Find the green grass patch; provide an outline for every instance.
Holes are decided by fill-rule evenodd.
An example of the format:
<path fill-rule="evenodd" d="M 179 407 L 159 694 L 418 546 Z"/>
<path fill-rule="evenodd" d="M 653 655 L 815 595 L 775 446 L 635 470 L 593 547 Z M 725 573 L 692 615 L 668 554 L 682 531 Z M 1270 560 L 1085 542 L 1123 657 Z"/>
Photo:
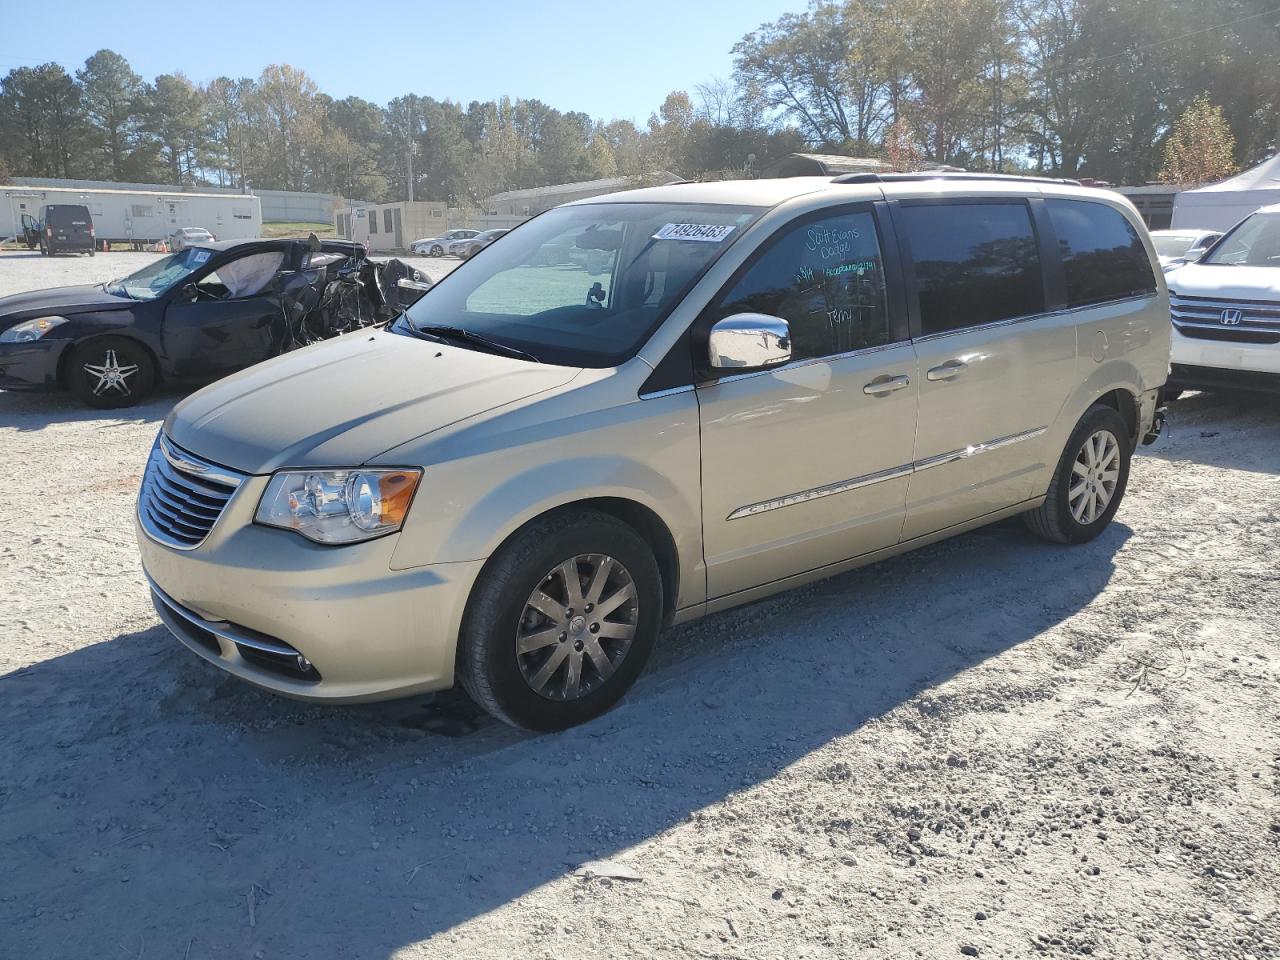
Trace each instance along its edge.
<path fill-rule="evenodd" d="M 333 223 L 313 222 L 264 221 L 262 228 L 262 237 L 267 238 L 294 237 L 295 236 L 304 237 L 311 233 L 315 233 L 319 238 L 333 237 L 335 233 L 335 228 Z"/>

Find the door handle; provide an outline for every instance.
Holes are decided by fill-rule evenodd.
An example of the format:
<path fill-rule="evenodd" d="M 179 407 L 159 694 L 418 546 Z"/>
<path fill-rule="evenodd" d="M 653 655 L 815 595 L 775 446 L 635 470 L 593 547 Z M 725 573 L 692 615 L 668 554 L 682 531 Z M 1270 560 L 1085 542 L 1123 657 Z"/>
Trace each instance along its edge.
<path fill-rule="evenodd" d="M 965 361 L 957 359 L 951 359 L 940 365 L 929 369 L 926 376 L 929 381 L 941 381 L 953 379 L 968 367 Z"/>
<path fill-rule="evenodd" d="M 881 396 L 907 387 L 910 383 L 909 377 L 904 375 L 886 376 L 877 378 L 864 386 L 863 391 L 866 395 Z"/>

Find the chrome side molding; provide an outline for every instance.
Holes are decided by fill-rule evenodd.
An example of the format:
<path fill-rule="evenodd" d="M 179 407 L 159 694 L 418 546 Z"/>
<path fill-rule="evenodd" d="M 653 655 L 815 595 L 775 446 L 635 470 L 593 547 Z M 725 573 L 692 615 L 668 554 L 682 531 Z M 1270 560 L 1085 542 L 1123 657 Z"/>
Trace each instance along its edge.
<path fill-rule="evenodd" d="M 1040 436 L 1047 431 L 1048 425 L 998 438 L 930 457 L 914 463 L 914 472 L 965 459 Z"/>
<path fill-rule="evenodd" d="M 913 472 L 911 464 L 896 467 L 861 476 L 741 507 L 732 512 L 727 519 L 732 520 L 767 512 L 784 507 L 842 493 L 888 480 L 909 475 Z"/>
<path fill-rule="evenodd" d="M 1001 437 L 903 465 L 744 506 L 734 510 L 726 519 L 730 521 L 845 492 L 905 476 L 934 467 L 972 457 L 1040 436 L 1049 430 L 1046 425 L 1029 430 Z"/>

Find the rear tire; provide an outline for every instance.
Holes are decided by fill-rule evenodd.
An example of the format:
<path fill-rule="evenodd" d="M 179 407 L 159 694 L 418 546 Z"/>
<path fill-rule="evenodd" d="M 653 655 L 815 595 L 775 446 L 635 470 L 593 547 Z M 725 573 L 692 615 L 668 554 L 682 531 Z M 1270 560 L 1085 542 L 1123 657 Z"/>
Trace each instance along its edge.
<path fill-rule="evenodd" d="M 155 382 L 155 365 L 148 351 L 139 343 L 126 337 L 108 336 L 93 339 L 77 345 L 71 351 L 66 362 L 65 377 L 69 388 L 84 402 L 98 409 L 115 409 L 133 406 L 149 394 Z"/>
<path fill-rule="evenodd" d="M 633 528 L 609 515 L 590 510 L 571 510 L 538 519 L 509 539 L 486 565 L 472 593 L 460 632 L 457 671 L 464 689 L 477 704 L 500 721 L 529 730 L 559 730 L 590 720 L 612 707 L 624 695 L 644 667 L 660 628 L 663 611 L 662 580 L 652 550 Z"/>
<path fill-rule="evenodd" d="M 1024 514 L 1024 520 L 1031 531 L 1047 541 L 1063 544 L 1081 544 L 1096 538 L 1111 521 L 1123 498 L 1127 486 L 1132 448 L 1126 423 L 1117 411 L 1105 405 L 1093 405 L 1081 418 L 1066 445 L 1053 476 L 1045 502 L 1039 507 Z"/>

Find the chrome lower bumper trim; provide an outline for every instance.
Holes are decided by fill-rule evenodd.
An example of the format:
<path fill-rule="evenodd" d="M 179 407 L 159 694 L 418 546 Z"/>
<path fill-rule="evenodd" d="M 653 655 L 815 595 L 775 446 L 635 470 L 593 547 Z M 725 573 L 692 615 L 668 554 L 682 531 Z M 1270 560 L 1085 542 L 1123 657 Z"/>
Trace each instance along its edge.
<path fill-rule="evenodd" d="M 226 621 L 213 621 L 204 619 L 175 601 L 162 591 L 149 576 L 145 574 L 158 610 L 162 614 L 166 612 L 183 623 L 228 643 L 283 657 L 297 657 L 299 652 L 293 647 L 246 628 L 238 627 Z"/>

